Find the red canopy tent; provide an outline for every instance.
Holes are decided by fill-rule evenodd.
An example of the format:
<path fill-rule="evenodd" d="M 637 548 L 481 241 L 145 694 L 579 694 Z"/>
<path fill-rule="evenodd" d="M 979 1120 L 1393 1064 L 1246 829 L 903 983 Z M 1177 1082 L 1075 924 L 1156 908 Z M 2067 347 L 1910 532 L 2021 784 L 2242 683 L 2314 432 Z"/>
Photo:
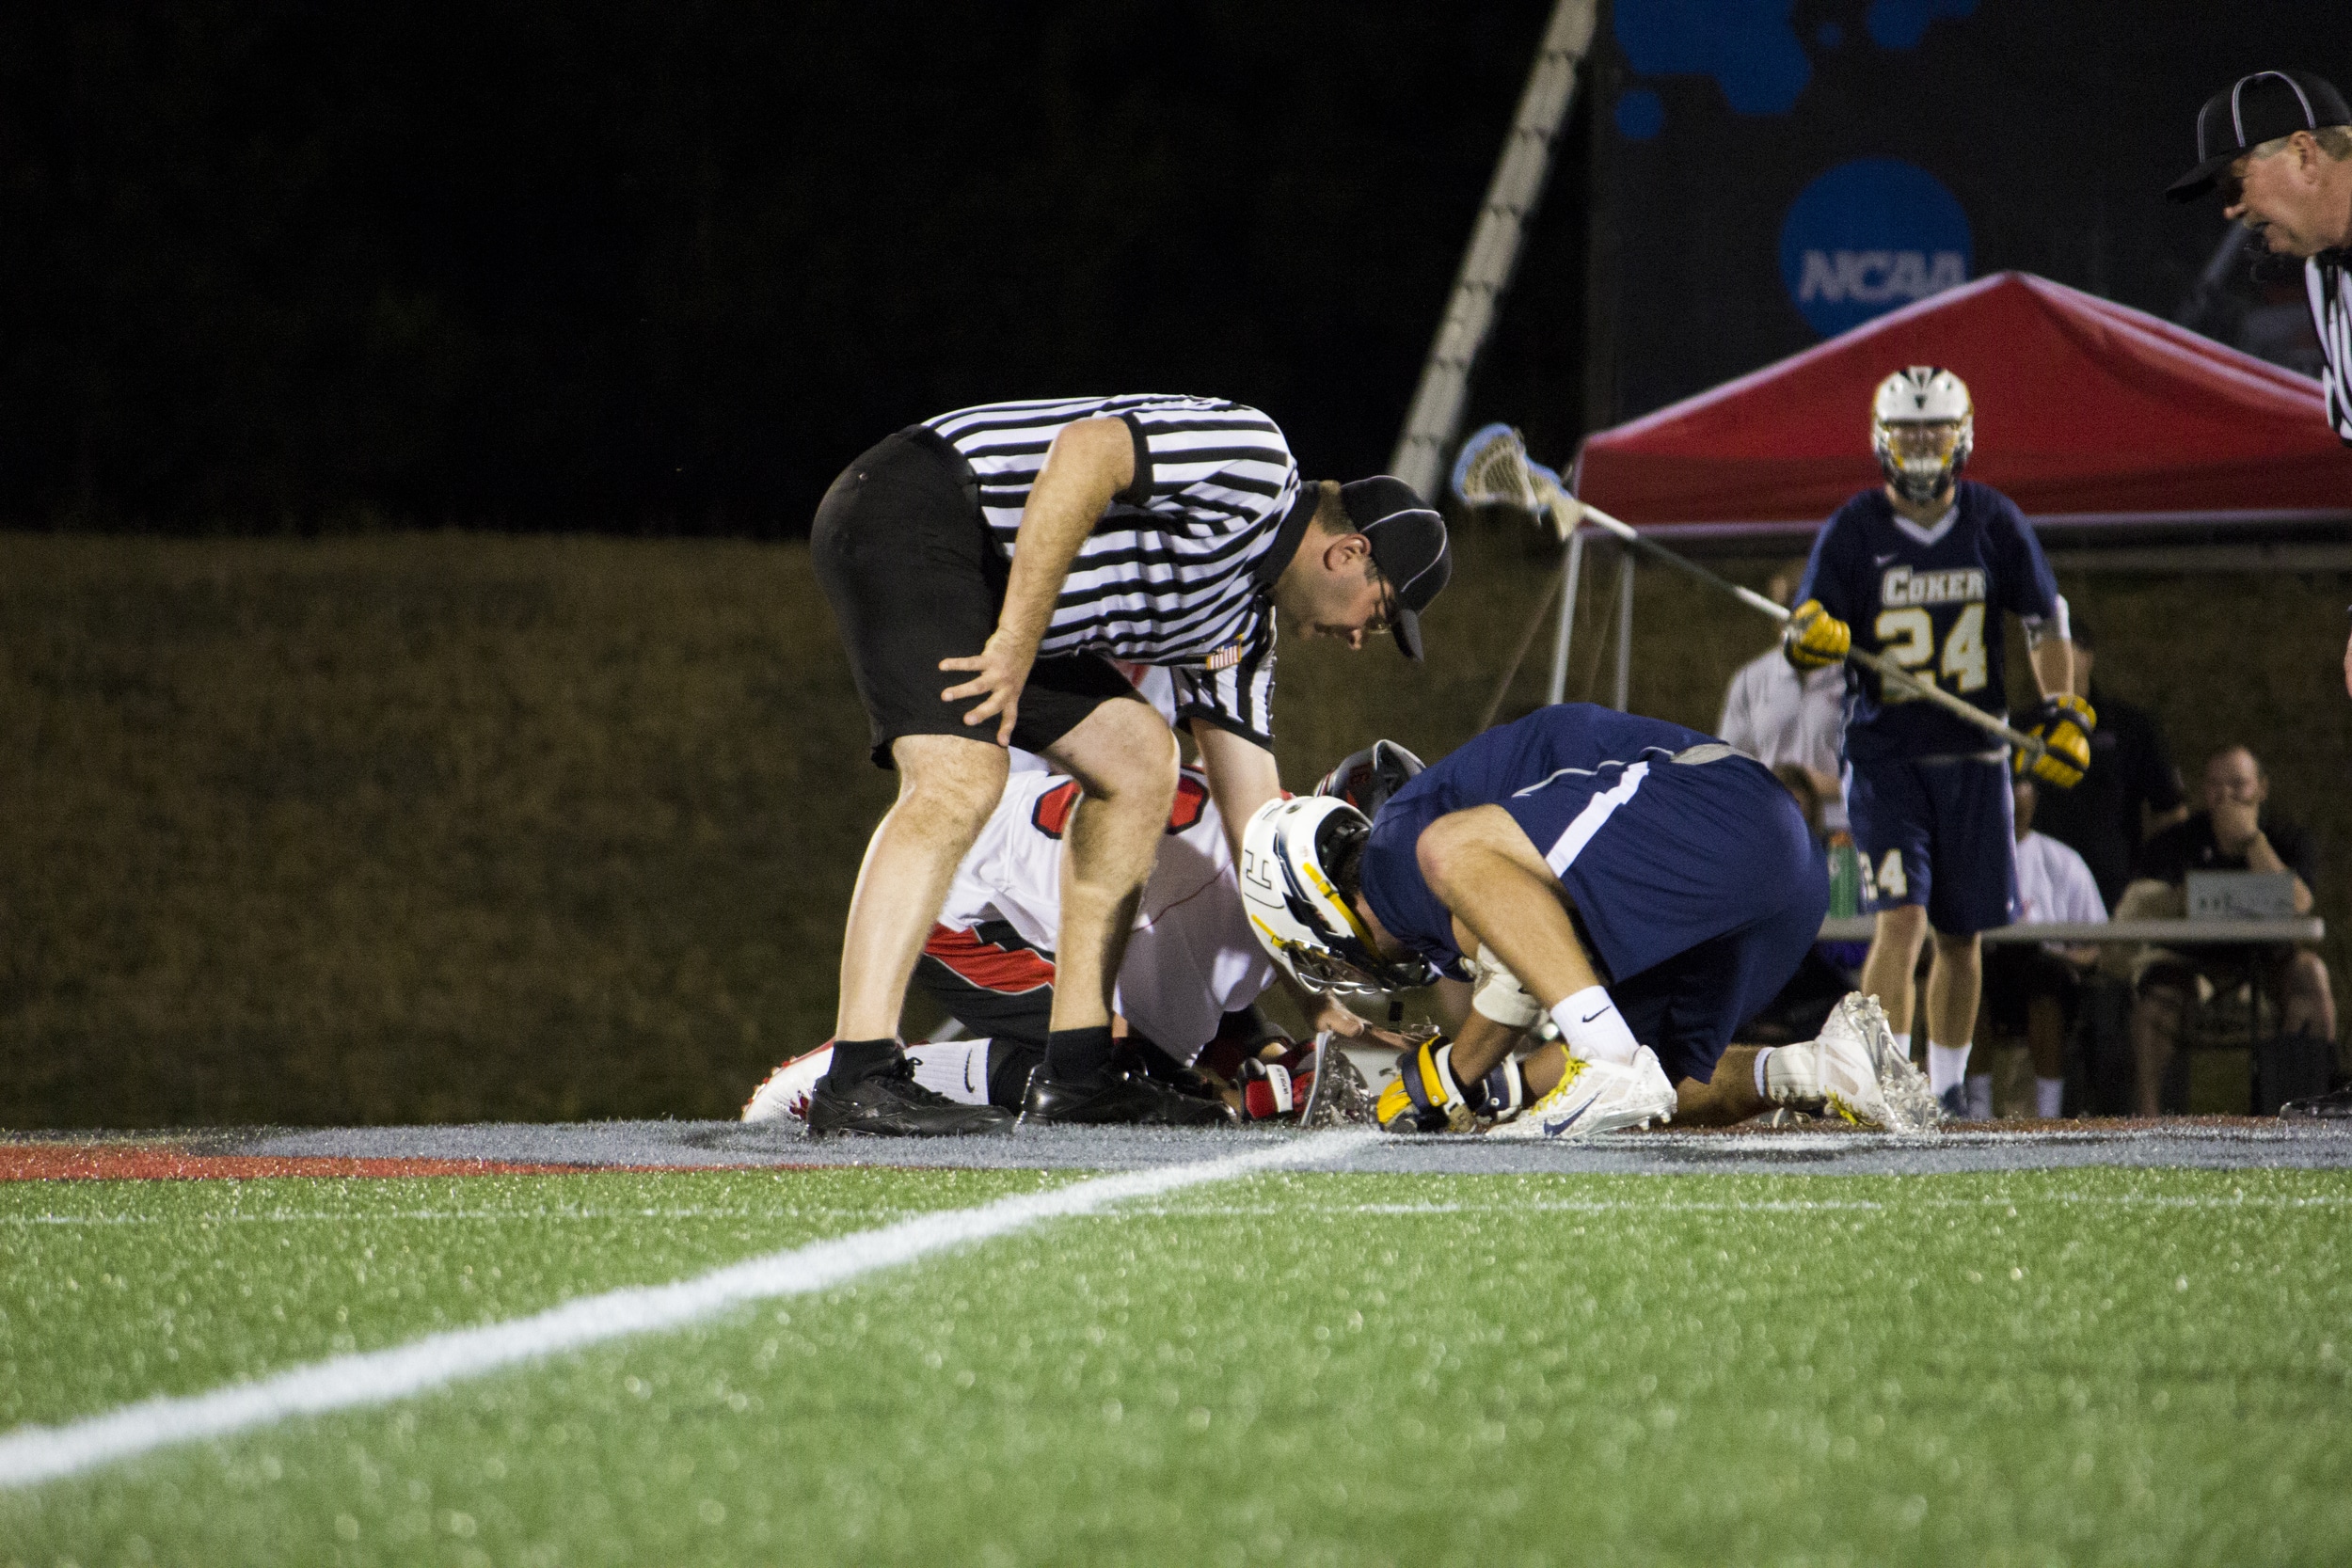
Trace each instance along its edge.
<path fill-rule="evenodd" d="M 2318 383 L 2139 312 L 2029 275 L 2005 272 L 1932 296 L 1773 365 L 1586 439 L 1577 461 L 1577 493 L 1633 525 L 1702 525 L 1670 530 L 1690 536 L 1783 535 L 1817 525 L 1851 495 L 1879 482 L 1867 434 L 1870 390 L 1890 372 L 1910 364 L 1937 364 L 1954 371 L 1970 386 L 1977 410 L 1975 452 L 1967 473 L 2007 493 L 2040 526 L 2100 533 L 2182 523 L 2240 534 L 2258 527 L 2303 530 L 2352 521 L 2352 453 L 2328 430 Z"/>

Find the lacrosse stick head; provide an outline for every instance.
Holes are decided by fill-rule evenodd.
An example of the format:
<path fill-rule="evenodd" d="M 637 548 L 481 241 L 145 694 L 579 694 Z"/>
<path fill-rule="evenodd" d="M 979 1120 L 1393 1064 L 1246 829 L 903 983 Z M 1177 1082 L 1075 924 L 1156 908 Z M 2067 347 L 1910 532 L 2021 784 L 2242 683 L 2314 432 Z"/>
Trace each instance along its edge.
<path fill-rule="evenodd" d="M 1496 422 L 1477 430 L 1463 443 L 1451 475 L 1451 485 L 1457 497 L 1470 505 L 1507 505 L 1529 511 L 1539 510 L 1541 502 L 1534 485 L 1530 461 L 1520 433 L 1507 424 Z"/>
<path fill-rule="evenodd" d="M 1453 470 L 1451 482 L 1455 495 L 1470 505 L 1508 505 L 1531 514 L 1540 522 L 1548 520 L 1565 535 L 1567 528 L 1554 511 L 1567 494 L 1557 473 L 1529 458 L 1520 432 L 1499 421 L 1474 432 L 1463 445 Z"/>

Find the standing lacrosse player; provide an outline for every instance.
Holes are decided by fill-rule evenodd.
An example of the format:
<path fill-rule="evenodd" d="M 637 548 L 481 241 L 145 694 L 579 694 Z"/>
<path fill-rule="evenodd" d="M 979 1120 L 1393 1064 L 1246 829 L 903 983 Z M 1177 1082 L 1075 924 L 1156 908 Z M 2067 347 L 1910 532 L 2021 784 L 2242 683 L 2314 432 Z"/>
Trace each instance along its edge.
<path fill-rule="evenodd" d="M 907 986 L 957 870 L 1005 793 L 1009 745 L 1044 754 L 1084 787 L 1068 821 L 1050 1033 L 1024 1113 L 1038 1121 L 1189 1123 L 1203 1119 L 1202 1102 L 1113 1064 L 1112 986 L 1178 784 L 1178 747 L 1169 727 L 1110 659 L 1169 668 L 1215 800 L 1231 826 L 1280 792 L 1269 731 L 1278 607 L 1295 633 L 1361 642 L 1386 628 L 1409 658 L 1421 657 L 1418 618 L 1451 575 L 1444 523 L 1397 479 L 1304 484 L 1279 429 L 1262 412 L 1216 398 L 1136 395 L 1000 404 L 944 415 L 884 438 L 834 480 L 815 517 L 811 552 L 871 722 L 871 760 L 900 772 L 899 798 L 871 837 L 844 933 L 834 1058 L 808 1102 L 810 1131 L 912 1135 L 1001 1131 L 1012 1117 L 998 1106 L 955 1104 L 916 1083 L 897 1036 Z"/>
<path fill-rule="evenodd" d="M 1966 386 L 1947 370 L 1917 366 L 1886 377 L 1873 395 L 1871 431 L 1884 483 L 1842 505 L 1818 535 L 1783 642 L 1789 661 L 1807 670 L 1844 662 L 1851 649 L 1875 650 L 1996 719 L 2006 715 L 2002 610 L 2021 617 L 2041 702 L 2027 728 L 2048 750 L 2021 769 L 2062 788 L 2075 784 L 2087 765 L 2095 715 L 2074 688 L 2065 604 L 2028 522 L 2004 495 L 1959 476 L 1973 449 L 1973 408 Z M 1931 927 L 1935 940 L 1925 1006 L 1930 1084 L 1947 1113 L 1958 1117 L 1981 984 L 1980 932 L 2011 922 L 2017 903 L 2008 755 L 1974 726 L 1849 664 L 1844 749 L 1849 813 L 1877 921 L 1861 984 L 1881 1000 L 1901 1050 L 1910 1052 L 1915 1006 L 1913 974 Z"/>

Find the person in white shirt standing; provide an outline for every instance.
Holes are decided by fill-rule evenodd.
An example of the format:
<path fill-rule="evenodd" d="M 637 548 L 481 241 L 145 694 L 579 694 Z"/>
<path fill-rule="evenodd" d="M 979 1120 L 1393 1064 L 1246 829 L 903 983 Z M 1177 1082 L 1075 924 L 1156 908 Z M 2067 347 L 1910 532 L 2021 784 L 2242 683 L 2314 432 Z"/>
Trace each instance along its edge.
<path fill-rule="evenodd" d="M 1804 770 L 1820 804 L 1822 829 L 1842 832 L 1849 826 L 1840 776 L 1845 679 L 1842 668 L 1830 666 L 1806 671 L 1794 668 L 1777 645 L 1738 669 L 1728 687 L 1716 733 L 1725 741 L 1776 771 L 1791 765 Z M 1804 560 L 1794 560 L 1775 570 L 1767 587 L 1773 601 L 1789 608 L 1804 568 Z"/>
<path fill-rule="evenodd" d="M 2097 947 L 2045 942 L 1995 944 L 1985 958 L 1984 1006 L 1963 1087 L 1970 1119 L 1992 1119 L 1991 1053 L 1994 1038 L 2024 1039 L 2033 1063 L 2037 1117 L 2055 1120 L 2062 1112 L 2064 1042 L 2078 1006 L 2082 977 L 2096 962 Z M 2038 796 L 2033 779 L 2021 776 L 2012 781 L 2019 924 L 2104 924 L 2109 917 L 2089 865 L 2074 848 L 2031 830 Z"/>

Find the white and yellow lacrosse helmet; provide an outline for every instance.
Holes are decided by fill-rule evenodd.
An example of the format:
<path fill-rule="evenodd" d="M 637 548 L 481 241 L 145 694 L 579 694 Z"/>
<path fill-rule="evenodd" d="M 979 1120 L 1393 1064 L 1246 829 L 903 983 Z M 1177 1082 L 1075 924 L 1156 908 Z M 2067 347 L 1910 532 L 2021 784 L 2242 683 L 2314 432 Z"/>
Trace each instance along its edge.
<path fill-rule="evenodd" d="M 1911 367 L 1884 378 L 1873 395 L 1871 425 L 1873 446 L 1885 480 L 1905 499 L 1921 505 L 1931 501 L 1959 476 L 1973 450 L 1973 404 L 1966 386 L 1955 374 L 1939 367 Z"/>
<path fill-rule="evenodd" d="M 1390 960 L 1381 955 L 1333 869 L 1352 860 L 1372 829 L 1368 818 L 1342 799 L 1310 796 L 1270 801 L 1254 813 L 1245 828 L 1239 882 L 1246 911 L 1262 944 L 1301 985 L 1314 990 L 1374 995 L 1432 984 L 1436 972 L 1421 959 Z"/>

